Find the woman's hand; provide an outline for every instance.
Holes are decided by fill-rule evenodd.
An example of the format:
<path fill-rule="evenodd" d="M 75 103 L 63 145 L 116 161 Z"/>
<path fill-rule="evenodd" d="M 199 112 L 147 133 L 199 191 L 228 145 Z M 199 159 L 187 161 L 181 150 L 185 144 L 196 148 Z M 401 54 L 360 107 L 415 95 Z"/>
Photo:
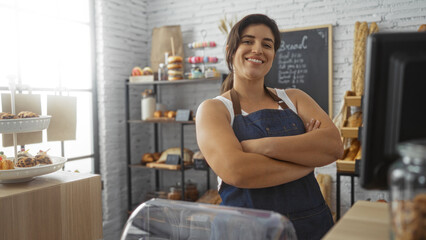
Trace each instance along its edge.
<path fill-rule="evenodd" d="M 309 132 L 313 130 L 319 129 L 319 128 L 321 124 L 322 123 L 318 120 L 316 120 L 312 118 L 310 121 L 305 124 L 306 133 L 307 132 Z"/>
<path fill-rule="evenodd" d="M 260 143 L 259 139 L 254 139 L 252 140 L 246 140 L 241 142 L 241 145 L 244 152 L 255 153 L 264 155 L 265 153 L 262 152 L 262 149 L 264 149 Z M 306 133 L 307 132 L 308 132 L 319 129 L 321 124 L 321 122 L 312 118 L 310 121 L 305 124 Z"/>

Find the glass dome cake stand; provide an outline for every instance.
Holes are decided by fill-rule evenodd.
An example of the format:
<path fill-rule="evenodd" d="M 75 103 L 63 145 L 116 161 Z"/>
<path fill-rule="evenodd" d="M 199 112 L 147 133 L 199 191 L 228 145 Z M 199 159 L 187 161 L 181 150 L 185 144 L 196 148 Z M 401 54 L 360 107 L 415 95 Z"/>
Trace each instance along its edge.
<path fill-rule="evenodd" d="M 295 230 L 290 220 L 278 213 L 268 211 L 234 207 L 222 206 L 202 203 L 157 199 L 155 198 L 141 204 L 133 211 L 126 224 L 122 233 L 121 240 L 149 240 L 182 239 L 232 240 L 238 239 L 251 240 L 290 240 L 297 239 Z"/>
<path fill-rule="evenodd" d="M 47 129 L 50 122 L 51 116 L 46 115 L 32 118 L 8 119 L 0 119 L 0 134 L 13 134 L 14 154 L 15 157 L 8 159 L 13 161 L 16 165 L 17 157 L 17 133 L 24 133 L 41 131 Z M 0 183 L 10 183 L 25 182 L 34 179 L 34 177 L 54 172 L 62 168 L 67 159 L 63 157 L 49 156 L 53 164 L 39 165 L 31 167 L 20 168 L 15 166 L 16 169 L 0 170 Z M 11 97 L 11 106 L 12 114 L 15 114 L 15 91 L 14 84 L 10 83 Z"/>

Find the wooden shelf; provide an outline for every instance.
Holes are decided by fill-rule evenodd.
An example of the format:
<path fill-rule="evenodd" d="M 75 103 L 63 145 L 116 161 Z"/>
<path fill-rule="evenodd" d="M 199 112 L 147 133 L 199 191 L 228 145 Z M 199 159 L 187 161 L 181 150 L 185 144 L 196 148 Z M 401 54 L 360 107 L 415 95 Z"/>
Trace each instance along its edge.
<path fill-rule="evenodd" d="M 210 78 L 192 79 L 186 79 L 171 81 L 166 80 L 160 81 L 149 81 L 145 82 L 133 83 L 127 82 L 127 84 L 132 86 L 145 85 L 169 85 L 178 84 L 193 83 L 210 82 L 219 81 L 223 79 L 220 77 L 216 77 L 214 78 Z"/>
<path fill-rule="evenodd" d="M 344 97 L 345 105 L 348 106 L 361 106 L 361 96 L 355 96 L 355 93 L 351 91 L 347 91 Z"/>
<path fill-rule="evenodd" d="M 152 118 L 145 120 L 128 120 L 129 123 L 173 123 L 190 124 L 195 124 L 195 121 L 175 121 L 175 118 L 168 118 L 163 117 L 159 118 Z"/>
<path fill-rule="evenodd" d="M 357 127 L 343 127 L 340 129 L 342 137 L 349 138 L 358 138 L 358 134 L 359 128 Z"/>
<path fill-rule="evenodd" d="M 337 160 L 336 163 L 337 171 L 350 172 L 355 172 L 355 161 L 341 160 Z"/>
<path fill-rule="evenodd" d="M 178 165 L 163 164 L 157 163 L 147 163 L 147 165 L 137 164 L 131 164 L 128 166 L 132 168 L 151 169 L 165 170 L 174 171 L 180 171 L 180 164 Z M 185 170 L 190 169 L 194 166 L 191 164 L 186 164 L 185 166 Z"/>

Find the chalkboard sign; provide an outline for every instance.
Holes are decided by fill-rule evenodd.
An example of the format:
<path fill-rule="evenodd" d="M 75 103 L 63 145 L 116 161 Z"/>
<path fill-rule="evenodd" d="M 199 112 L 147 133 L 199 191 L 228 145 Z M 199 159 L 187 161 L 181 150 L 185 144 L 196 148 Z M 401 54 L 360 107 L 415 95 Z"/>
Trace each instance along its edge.
<path fill-rule="evenodd" d="M 309 94 L 321 107 L 327 113 L 332 117 L 332 25 L 317 26 L 287 30 L 281 30 L 281 45 L 277 52 L 272 66 L 270 71 L 265 78 L 265 84 L 269 87 L 279 88 L 283 89 L 290 88 L 297 88 Z"/>
<path fill-rule="evenodd" d="M 180 164 L 180 155 L 170 154 L 168 154 L 166 160 L 165 164 L 177 165 Z"/>

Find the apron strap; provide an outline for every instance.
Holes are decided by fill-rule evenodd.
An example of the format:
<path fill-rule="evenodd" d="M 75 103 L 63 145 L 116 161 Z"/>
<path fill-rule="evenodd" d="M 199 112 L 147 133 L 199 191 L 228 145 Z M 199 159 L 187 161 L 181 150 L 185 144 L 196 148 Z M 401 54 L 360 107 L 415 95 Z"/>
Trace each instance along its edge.
<path fill-rule="evenodd" d="M 264 87 L 264 88 L 267 93 L 269 93 L 269 94 L 272 98 L 275 101 L 280 105 L 282 109 L 286 109 L 289 108 L 287 104 L 280 98 L 274 93 L 267 88 L 265 84 Z"/>
<path fill-rule="evenodd" d="M 233 87 L 230 91 L 230 95 L 233 106 L 234 113 L 235 117 L 237 115 L 241 115 L 241 107 L 238 95 L 238 94 Z M 289 108 L 287 104 L 280 98 L 274 93 L 271 91 L 264 85 L 264 88 L 265 90 L 277 104 L 281 106 L 282 109 L 286 109 Z"/>

